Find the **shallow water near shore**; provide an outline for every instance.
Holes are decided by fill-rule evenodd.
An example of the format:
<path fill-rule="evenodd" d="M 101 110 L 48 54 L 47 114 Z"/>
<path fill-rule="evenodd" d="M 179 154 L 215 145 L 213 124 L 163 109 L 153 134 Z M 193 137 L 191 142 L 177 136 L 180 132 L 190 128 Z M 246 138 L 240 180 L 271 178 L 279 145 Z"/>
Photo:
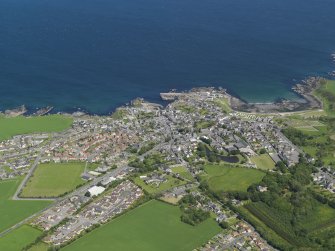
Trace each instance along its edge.
<path fill-rule="evenodd" d="M 73 111 L 80 107 L 91 113 L 104 114 L 136 97 L 142 97 L 154 102 L 160 102 L 159 93 L 172 89 L 185 90 L 199 86 L 221 86 L 250 102 L 271 102 L 278 98 L 298 98 L 289 90 L 295 81 L 311 75 L 325 75 L 335 67 L 330 55 L 335 52 L 335 14 L 335 1 L 331 0 L 252 0 L 212 0 L 208 1 L 196 0 L 141 0 L 137 1 L 125 0 L 60 0 L 56 1 L 34 0 L 1 0 L 0 5 L 0 110 L 11 108 L 24 104 L 32 108 L 50 105 L 55 107 L 55 111 Z"/>

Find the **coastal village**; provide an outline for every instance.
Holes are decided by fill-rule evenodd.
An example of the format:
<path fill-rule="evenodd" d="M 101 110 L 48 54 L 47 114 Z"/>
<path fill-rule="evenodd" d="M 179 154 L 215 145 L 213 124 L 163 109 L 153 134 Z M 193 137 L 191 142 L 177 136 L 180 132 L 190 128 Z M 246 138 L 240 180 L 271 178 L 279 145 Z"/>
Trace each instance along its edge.
<path fill-rule="evenodd" d="M 68 192 L 62 197 L 57 198 L 44 210 L 25 222 L 47 233 L 41 241 L 56 247 L 63 247 L 88 232 L 127 212 L 151 191 L 160 191 L 155 193 L 157 199 L 176 205 L 187 195 L 196 198 L 195 208 L 210 213 L 217 223 L 227 225 L 222 231 L 195 250 L 275 250 L 248 222 L 240 218 L 236 212 L 201 190 L 199 177 L 206 175 L 201 163 L 224 163 L 241 168 L 252 169 L 260 169 L 256 159 L 264 156 L 274 168 L 278 163 L 283 163 L 289 168 L 297 164 L 304 152 L 284 135 L 274 115 L 251 114 L 232 110 L 230 106 L 233 98 L 224 89 L 202 88 L 182 93 L 169 93 L 161 94 L 162 98 L 171 102 L 165 107 L 138 99 L 134 100 L 130 105 L 118 108 L 112 116 L 91 116 L 83 114 L 72 115 L 74 120 L 70 129 L 57 133 L 41 133 L 15 136 L 0 143 L 0 179 L 5 180 L 26 175 L 15 196 L 19 200 L 31 177 L 40 164 L 57 163 L 82 163 L 86 166 L 80 176 L 83 184 Z M 313 174 L 314 183 L 332 193 L 335 192 L 335 174 L 332 168 L 325 167 Z M 243 205 L 242 201 L 233 199 L 233 205 Z M 258 191 L 267 192 L 267 187 L 258 186 Z"/>

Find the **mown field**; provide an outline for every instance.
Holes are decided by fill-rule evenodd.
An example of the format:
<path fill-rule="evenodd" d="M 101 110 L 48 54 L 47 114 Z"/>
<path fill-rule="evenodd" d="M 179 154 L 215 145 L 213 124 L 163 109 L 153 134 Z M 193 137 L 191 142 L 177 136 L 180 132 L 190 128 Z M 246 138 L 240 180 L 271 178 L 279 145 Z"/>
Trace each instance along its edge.
<path fill-rule="evenodd" d="M 196 226 L 192 226 L 182 222 L 180 219 L 181 213 L 179 207 L 170 205 L 165 203 L 153 200 L 133 210 L 84 236 L 61 250 L 67 251 L 80 251 L 103 250 L 105 251 L 114 250 L 159 251 L 189 251 L 201 245 L 222 230 L 220 228 L 213 219 L 209 219 Z"/>
<path fill-rule="evenodd" d="M 80 178 L 85 168 L 85 163 L 73 162 L 75 163 L 55 163 L 41 164 L 37 167 L 35 171 L 28 181 L 22 192 L 20 196 L 23 197 L 57 197 L 76 188 L 78 186 L 86 182 Z"/>
<path fill-rule="evenodd" d="M 24 134 L 44 132 L 57 132 L 62 131 L 68 128 L 72 125 L 73 121 L 72 117 L 67 117 L 63 115 L 50 115 L 46 116 L 41 116 L 27 117 L 21 116 L 10 118 L 5 117 L 0 115 L 0 141 L 8 139 L 15 135 Z"/>
<path fill-rule="evenodd" d="M 173 177 L 170 175 L 166 175 L 167 181 L 160 184 L 158 187 L 154 185 L 150 185 L 146 184 L 143 180 L 138 177 L 135 178 L 134 181 L 136 184 L 146 191 L 151 194 L 159 193 L 166 190 L 170 189 L 174 187 L 182 185 L 188 183 L 185 181 L 183 181 Z"/>
<path fill-rule="evenodd" d="M 10 180 L 2 181 L 0 183 L 0 232 L 1 232 L 10 227 L 38 211 L 49 205 L 50 201 L 15 201 L 11 200 L 11 198 L 20 183 L 23 179 L 14 179 Z"/>
<path fill-rule="evenodd" d="M 244 168 L 238 168 L 228 167 L 225 165 L 205 165 L 205 170 L 208 175 L 201 177 L 207 181 L 210 189 L 215 192 L 226 191 L 247 191 L 247 189 L 251 184 L 259 182 L 264 177 L 265 173 L 261 171 L 256 169 Z"/>
<path fill-rule="evenodd" d="M 274 168 L 275 168 L 275 164 L 271 157 L 266 153 L 267 154 L 263 154 L 251 157 L 251 161 L 259 168 L 265 170 L 270 170 Z"/>
<path fill-rule="evenodd" d="M 16 229 L 2 237 L 0 237 L 0 250 L 7 251 L 19 251 L 27 245 L 34 241 L 42 232 L 41 231 L 27 225 L 24 225 Z"/>

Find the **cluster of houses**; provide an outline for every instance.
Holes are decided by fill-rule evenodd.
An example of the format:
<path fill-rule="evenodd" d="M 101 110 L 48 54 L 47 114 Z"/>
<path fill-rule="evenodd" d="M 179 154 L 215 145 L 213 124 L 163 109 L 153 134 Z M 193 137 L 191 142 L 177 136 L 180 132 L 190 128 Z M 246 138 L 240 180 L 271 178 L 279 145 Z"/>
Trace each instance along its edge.
<path fill-rule="evenodd" d="M 117 155 L 124 151 L 129 145 L 135 142 L 135 137 L 130 133 L 126 133 L 121 131 L 109 132 L 111 131 L 106 131 L 100 128 L 100 129 L 94 132 L 87 131 L 83 132 L 80 129 L 80 137 L 77 137 L 70 135 L 62 141 L 55 144 L 45 151 L 44 160 L 46 162 L 51 161 L 56 162 L 79 161 L 84 161 L 88 160 L 91 162 L 97 162 L 105 160 L 104 156 L 110 156 Z M 74 130 L 78 129 L 75 126 L 73 129 Z"/>
<path fill-rule="evenodd" d="M 313 176 L 313 181 L 317 184 L 326 189 L 330 192 L 333 193 L 335 193 L 335 171 L 329 167 L 328 168 L 324 167 L 320 169 L 319 170 L 317 173 L 312 174 Z"/>
<path fill-rule="evenodd" d="M 101 224 L 106 222 L 113 217 L 123 212 L 127 209 L 137 200 L 143 195 L 142 190 L 130 181 L 124 181 L 112 190 L 112 191 L 93 201 L 87 205 L 80 211 L 74 215 L 64 224 L 60 226 L 49 236 L 45 237 L 44 241 L 55 245 L 59 245 L 69 241 L 77 236 L 81 233 L 97 224 Z"/>
<path fill-rule="evenodd" d="M 229 229 L 217 235 L 213 238 L 203 247 L 198 250 L 205 251 L 230 250 L 242 250 L 240 251 L 249 250 L 254 250 L 271 251 L 276 249 L 272 247 L 263 239 L 260 236 L 254 229 L 252 226 L 240 220 L 236 225 Z"/>
<path fill-rule="evenodd" d="M 149 174 L 140 176 L 140 179 L 144 181 L 145 184 L 153 186 L 158 187 L 163 183 L 167 181 L 167 175 L 164 173 L 153 171 L 155 172 L 153 172 Z"/>
<path fill-rule="evenodd" d="M 232 149 L 236 149 L 249 156 L 257 154 L 261 149 L 265 149 L 276 164 L 278 161 L 284 161 L 289 167 L 299 162 L 299 156 L 301 152 L 298 147 L 292 144 L 292 142 L 286 138 L 280 130 L 276 126 L 271 118 L 263 117 L 255 117 L 254 120 L 247 120 L 240 116 L 236 116 L 240 113 L 232 113 L 228 116 L 220 119 L 220 124 L 225 128 L 222 133 L 225 138 L 232 142 L 228 151 Z M 236 140 L 236 134 L 240 135 L 245 140 Z"/>
<path fill-rule="evenodd" d="M 38 134 L 34 135 L 21 135 L 15 136 L 11 139 L 0 142 L 0 180 L 5 179 L 12 178 L 26 174 L 29 170 L 34 160 L 37 156 L 37 152 L 38 152 L 43 142 L 47 141 L 49 137 L 47 134 Z"/>
<path fill-rule="evenodd" d="M 60 222 L 74 214 L 79 208 L 89 200 L 88 198 L 84 196 L 79 196 L 77 195 L 62 201 L 57 204 L 44 212 L 36 218 L 34 220 L 31 224 L 34 226 L 37 226 L 42 229 L 46 231 L 60 223 Z"/>

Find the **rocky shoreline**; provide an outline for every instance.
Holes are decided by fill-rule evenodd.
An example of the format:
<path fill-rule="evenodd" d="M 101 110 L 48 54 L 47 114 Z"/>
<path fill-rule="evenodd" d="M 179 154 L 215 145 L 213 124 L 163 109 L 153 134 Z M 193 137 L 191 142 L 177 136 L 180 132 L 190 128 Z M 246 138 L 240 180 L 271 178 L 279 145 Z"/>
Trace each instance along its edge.
<path fill-rule="evenodd" d="M 319 77 L 311 77 L 293 86 L 292 89 L 302 100 L 293 100 L 281 99 L 275 102 L 271 103 L 248 103 L 238 99 L 232 99 L 233 103 L 231 105 L 234 110 L 242 111 L 247 112 L 268 113 L 281 112 L 290 112 L 307 110 L 314 109 L 322 109 L 322 102 L 314 95 L 314 91 L 320 87 L 322 83 L 326 79 Z"/>
<path fill-rule="evenodd" d="M 191 93 L 210 91 L 215 89 L 220 92 L 223 93 L 229 104 L 232 109 L 239 112 L 262 113 L 290 112 L 314 109 L 322 109 L 322 102 L 314 95 L 314 91 L 319 88 L 325 79 L 321 77 L 311 77 L 297 84 L 292 87 L 292 90 L 302 98 L 298 101 L 294 100 L 281 99 L 275 102 L 265 103 L 249 103 L 229 93 L 226 89 L 219 87 L 220 88 L 208 87 L 194 88 L 188 91 L 182 92 L 176 92 L 175 90 L 164 93 L 160 93 L 160 96 L 163 101 L 173 101 L 177 99 L 181 99 Z M 15 117 L 20 115 L 24 115 L 28 111 L 24 105 L 17 108 L 5 110 L 4 115 L 11 117 Z M 49 114 L 53 107 L 47 107 L 39 110 L 33 114 L 39 116 Z M 87 113 L 77 111 L 72 114 L 74 116 L 81 116 Z"/>
<path fill-rule="evenodd" d="M 265 103 L 249 103 L 241 99 L 230 94 L 226 89 L 221 88 L 217 89 L 222 92 L 227 99 L 230 106 L 233 110 L 242 112 L 259 113 L 265 113 L 288 112 L 299 111 L 313 109 L 322 109 L 322 102 L 315 96 L 313 92 L 320 87 L 322 83 L 326 79 L 319 77 L 311 77 L 297 84 L 292 87 L 292 90 L 300 96 L 302 99 L 297 101 L 293 100 L 281 99 L 275 102 Z M 216 88 L 212 87 L 210 88 L 195 88 L 187 92 L 175 92 L 161 93 L 160 95 L 163 100 L 168 101 L 172 101 L 181 98 L 191 92 L 208 91 Z"/>

